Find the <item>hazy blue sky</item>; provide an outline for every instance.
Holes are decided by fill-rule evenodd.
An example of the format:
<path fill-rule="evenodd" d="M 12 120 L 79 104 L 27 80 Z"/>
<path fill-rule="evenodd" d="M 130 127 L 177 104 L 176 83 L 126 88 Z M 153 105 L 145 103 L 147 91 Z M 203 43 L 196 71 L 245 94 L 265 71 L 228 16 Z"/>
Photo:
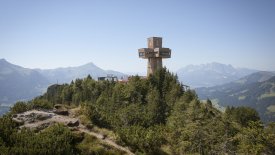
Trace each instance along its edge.
<path fill-rule="evenodd" d="M 238 67 L 245 67 L 266 70 L 275 70 L 275 0 L 178 0 L 111 0 L 107 1 L 101 0 L 95 1 L 67 0 L 0 0 L 0 58 L 4 58 L 15 64 L 30 68 L 50 68 L 76 66 L 91 62 L 104 69 L 111 69 L 126 72 L 145 72 L 147 61 L 138 58 L 137 49 L 147 46 L 146 38 L 153 36 L 163 37 L 163 45 L 172 49 L 172 58 L 164 61 L 165 65 L 173 71 L 189 64 L 200 64 L 214 61 L 232 65 Z"/>

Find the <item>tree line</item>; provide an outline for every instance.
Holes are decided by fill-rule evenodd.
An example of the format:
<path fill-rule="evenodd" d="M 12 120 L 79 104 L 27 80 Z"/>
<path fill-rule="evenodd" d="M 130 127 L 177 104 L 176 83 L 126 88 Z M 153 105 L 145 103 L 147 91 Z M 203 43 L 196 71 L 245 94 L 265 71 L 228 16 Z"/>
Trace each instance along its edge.
<path fill-rule="evenodd" d="M 119 143 L 129 147 L 137 154 L 275 154 L 275 122 L 265 126 L 261 121 L 257 113 L 254 109 L 246 107 L 228 107 L 224 113 L 213 107 L 211 101 L 201 102 L 194 91 L 184 91 L 182 85 L 178 80 L 177 76 L 171 73 L 164 68 L 145 79 L 135 76 L 131 77 L 127 84 L 110 81 L 97 81 L 88 76 L 83 79 L 77 79 L 69 84 L 57 85 L 50 86 L 45 94 L 34 99 L 26 103 L 22 102 L 18 102 L 11 110 L 10 115 L 16 113 L 36 108 L 50 109 L 56 104 L 63 104 L 67 106 L 80 106 L 82 114 L 88 117 L 91 122 L 96 125 L 114 131 L 118 138 Z M 5 119 L 10 116 L 4 116 L 0 121 L 0 146 L 6 148 L 10 148 L 9 141 L 12 136 L 7 132 L 13 132 L 13 122 L 9 125 L 5 124 Z M 72 147 L 76 141 L 70 136 L 70 132 L 64 132 L 69 138 L 65 140 L 67 143 L 65 151 L 75 154 L 79 153 Z M 37 143 L 40 145 L 49 145 L 42 139 L 38 138 Z M 21 142 L 16 140 L 11 142 L 16 146 L 22 146 Z M 59 141 L 55 142 L 59 145 Z M 59 149 L 58 147 L 52 150 Z"/>

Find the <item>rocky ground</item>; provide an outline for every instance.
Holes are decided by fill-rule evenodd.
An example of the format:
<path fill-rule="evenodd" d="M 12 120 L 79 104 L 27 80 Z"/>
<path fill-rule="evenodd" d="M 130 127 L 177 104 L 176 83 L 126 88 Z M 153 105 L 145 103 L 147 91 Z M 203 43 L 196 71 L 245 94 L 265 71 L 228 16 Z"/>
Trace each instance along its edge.
<path fill-rule="evenodd" d="M 80 122 L 78 118 L 73 118 L 72 116 L 74 115 L 62 115 L 58 114 L 53 111 L 32 110 L 21 113 L 20 113 L 13 116 L 14 121 L 22 123 L 23 124 L 19 127 L 21 128 L 25 128 L 23 127 L 29 128 L 33 130 L 39 131 L 44 129 L 51 125 L 56 123 L 60 123 L 64 124 L 70 128 L 75 131 L 79 131 L 93 136 L 97 138 L 101 141 L 115 148 L 123 151 L 127 153 L 131 155 L 135 154 L 133 153 L 127 148 L 119 145 L 111 139 L 107 137 L 103 134 L 92 131 L 82 124 Z"/>
<path fill-rule="evenodd" d="M 75 118 L 71 118 L 67 116 L 62 115 L 58 115 L 54 113 L 51 111 L 44 111 L 32 110 L 22 113 L 18 114 L 13 117 L 13 120 L 19 122 L 24 123 L 21 127 L 21 128 L 25 127 L 33 129 L 41 129 L 45 128 L 54 123 L 61 123 L 66 125 L 69 127 L 75 127 L 79 126 L 79 120 Z M 44 128 L 41 128 L 42 127 Z"/>

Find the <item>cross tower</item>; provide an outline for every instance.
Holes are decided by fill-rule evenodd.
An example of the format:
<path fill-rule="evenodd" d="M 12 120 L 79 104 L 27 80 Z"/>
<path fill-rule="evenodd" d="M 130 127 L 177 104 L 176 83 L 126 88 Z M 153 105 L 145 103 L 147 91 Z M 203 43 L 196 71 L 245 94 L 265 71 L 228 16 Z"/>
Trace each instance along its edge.
<path fill-rule="evenodd" d="M 138 49 L 139 55 L 139 57 L 144 59 L 148 59 L 147 72 L 147 76 L 162 68 L 162 58 L 171 58 L 171 49 L 167 48 L 162 48 L 162 38 L 160 37 L 152 37 L 147 39 L 148 43 L 148 48 L 144 48 Z"/>

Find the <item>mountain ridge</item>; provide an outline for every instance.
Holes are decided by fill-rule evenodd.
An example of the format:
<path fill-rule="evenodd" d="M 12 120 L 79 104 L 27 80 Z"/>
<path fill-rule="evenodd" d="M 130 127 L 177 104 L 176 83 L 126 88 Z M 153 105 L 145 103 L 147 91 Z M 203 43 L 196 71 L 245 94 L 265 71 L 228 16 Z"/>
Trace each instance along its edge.
<path fill-rule="evenodd" d="M 248 106 L 256 109 L 259 113 L 262 119 L 267 122 L 270 121 L 275 121 L 275 110 L 272 108 L 275 108 L 275 103 L 272 101 L 275 101 L 275 72 L 260 71 L 260 72 L 253 73 L 238 80 L 225 84 L 217 86 L 211 87 L 196 88 L 196 91 L 200 99 L 209 99 L 217 103 L 222 106 Z"/>
<path fill-rule="evenodd" d="M 116 71 L 108 70 L 104 70 L 100 68 L 91 62 L 80 66 L 72 67 L 62 67 L 54 69 L 31 69 L 22 67 L 18 65 L 15 65 L 9 62 L 5 59 L 0 59 L 0 104 L 9 105 L 13 104 L 19 100 L 24 100 L 24 101 L 32 99 L 33 97 L 38 96 L 45 92 L 48 86 L 55 83 L 68 83 L 77 78 L 83 78 L 89 75 L 96 79 L 99 76 L 105 76 L 108 74 L 112 74 L 118 76 L 124 76 L 125 74 Z"/>
<path fill-rule="evenodd" d="M 232 65 L 228 64 L 223 64 L 215 62 L 205 64 L 197 65 L 189 65 L 181 68 L 177 71 L 177 75 L 178 75 L 180 81 L 185 83 L 193 88 L 204 87 L 212 87 L 212 86 L 224 84 L 238 79 L 245 76 L 258 71 L 258 70 L 253 69 L 241 68 L 233 67 Z"/>
<path fill-rule="evenodd" d="M 94 64 L 95 63 L 90 62 L 80 66 L 72 67 L 62 67 L 54 69 L 38 69 L 39 72 L 46 77 L 52 82 L 54 82 L 58 81 L 62 83 L 67 83 L 77 78 L 83 78 L 87 76 L 88 74 L 92 76 L 92 77 L 96 79 L 96 78 L 101 76 L 105 76 L 108 74 L 113 74 L 117 76 L 122 76 L 126 75 L 120 72 L 109 70 L 104 70 Z"/>

